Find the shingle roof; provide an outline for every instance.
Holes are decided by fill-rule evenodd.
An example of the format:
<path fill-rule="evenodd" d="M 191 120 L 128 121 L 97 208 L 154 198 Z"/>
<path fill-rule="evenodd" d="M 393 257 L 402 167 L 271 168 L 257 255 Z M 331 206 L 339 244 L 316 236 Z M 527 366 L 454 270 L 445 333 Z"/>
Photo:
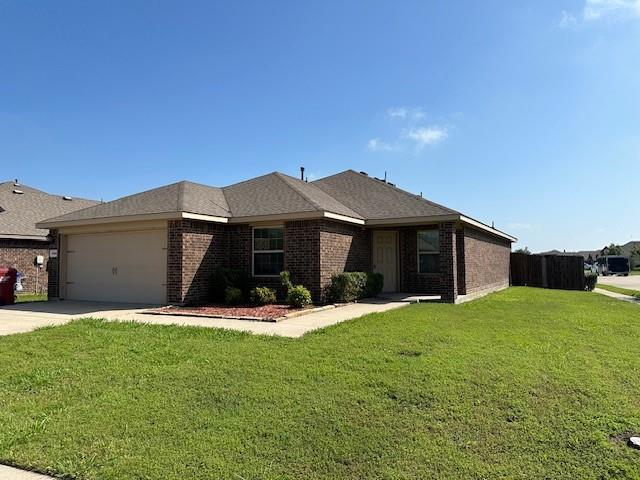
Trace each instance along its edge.
<path fill-rule="evenodd" d="M 16 184 L 12 182 L 1 182 L 0 187 L 0 238 L 40 238 L 45 239 L 49 232 L 45 229 L 39 229 L 34 225 L 38 222 L 48 218 L 95 205 L 97 201 L 69 197 L 66 201 L 63 196 L 50 194 L 28 186 Z M 18 191 L 23 193 L 13 193 Z"/>
<path fill-rule="evenodd" d="M 379 221 L 407 220 L 422 219 L 428 217 L 462 216 L 460 213 L 400 189 L 388 183 L 351 170 L 309 183 L 278 172 L 272 173 L 222 188 L 213 187 L 184 181 L 161 187 L 41 221 L 42 226 L 80 222 L 89 220 L 114 219 L 153 214 L 165 214 L 169 218 L 184 217 L 186 213 L 214 217 L 220 217 L 234 221 L 245 221 L 249 218 L 289 215 L 304 214 L 304 218 L 310 218 L 308 214 L 318 213 L 319 217 L 338 215 L 351 218 L 354 223 L 362 224 Z M 500 235 L 505 235 L 492 228 L 484 226 Z"/>
<path fill-rule="evenodd" d="M 459 214 L 458 212 L 400 189 L 385 182 L 351 170 L 349 170 L 314 181 L 312 184 L 317 186 L 329 195 L 356 212 L 362 217 L 368 220 L 388 219 Z"/>
<path fill-rule="evenodd" d="M 233 217 L 247 217 L 320 211 L 325 211 L 361 219 L 360 215 L 326 193 L 317 186 L 278 172 L 276 172 L 225 187 L 222 190 L 227 201 Z"/>
<path fill-rule="evenodd" d="M 134 215 L 163 214 L 185 212 L 205 215 L 225 217 L 229 217 L 229 209 L 221 189 L 186 181 L 176 183 L 128 196 L 109 202 L 103 203 L 57 217 L 48 219 L 47 222 L 56 222 L 108 218 Z"/>

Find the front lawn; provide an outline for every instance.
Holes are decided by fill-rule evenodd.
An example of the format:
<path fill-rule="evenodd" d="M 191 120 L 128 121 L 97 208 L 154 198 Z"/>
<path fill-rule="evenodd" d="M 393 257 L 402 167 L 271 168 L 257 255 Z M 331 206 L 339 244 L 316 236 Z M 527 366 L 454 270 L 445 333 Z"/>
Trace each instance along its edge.
<path fill-rule="evenodd" d="M 294 339 L 263 337 L 229 331 L 87 320 L 0 339 L 0 461 L 79 479 L 389 479 L 516 478 L 591 479 L 640 477 L 640 452 L 625 446 L 624 436 L 640 430 L 639 365 L 636 358 L 640 347 L 640 308 L 594 293 L 514 288 L 464 305 L 423 304 L 362 318 Z"/>
<path fill-rule="evenodd" d="M 47 301 L 48 296 L 45 294 L 26 293 L 16 294 L 16 303 L 37 302 Z"/>
<path fill-rule="evenodd" d="M 598 288 L 618 293 L 625 295 L 633 296 L 639 298 L 640 298 L 640 291 L 636 290 L 628 289 L 616 286 L 599 283 L 595 286 Z"/>

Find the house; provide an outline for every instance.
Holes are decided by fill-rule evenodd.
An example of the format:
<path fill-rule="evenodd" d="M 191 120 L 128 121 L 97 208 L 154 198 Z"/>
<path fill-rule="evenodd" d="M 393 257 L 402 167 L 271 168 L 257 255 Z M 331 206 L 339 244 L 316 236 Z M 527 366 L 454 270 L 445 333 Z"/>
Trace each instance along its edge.
<path fill-rule="evenodd" d="M 397 188 L 390 183 L 350 170 L 312 182 L 307 182 L 276 172 L 221 188 L 183 181 L 49 219 L 40 223 L 39 228 L 50 228 L 60 250 L 59 267 L 50 269 L 49 291 L 52 298 L 145 303 L 185 303 L 201 301 L 207 297 L 211 274 L 218 265 L 246 269 L 254 285 L 279 286 L 279 271 L 288 270 L 294 282 L 305 285 L 311 292 L 315 302 L 322 301 L 332 275 L 344 271 L 376 271 L 384 274 L 384 291 L 442 295 L 443 301 L 454 302 L 458 296 L 503 288 L 509 284 L 509 266 L 512 237 L 458 212 Z"/>
<path fill-rule="evenodd" d="M 16 181 L 8 181 L 0 183 L 0 266 L 16 268 L 23 276 L 22 284 L 25 292 L 33 293 L 46 292 L 48 279 L 47 268 L 50 252 L 55 246 L 47 229 L 36 228 L 36 223 L 50 217 L 62 215 L 79 209 L 96 205 L 95 201 L 73 198 L 68 196 L 52 195 L 28 186 L 20 184 Z M 42 259 L 42 263 L 37 262 Z"/>

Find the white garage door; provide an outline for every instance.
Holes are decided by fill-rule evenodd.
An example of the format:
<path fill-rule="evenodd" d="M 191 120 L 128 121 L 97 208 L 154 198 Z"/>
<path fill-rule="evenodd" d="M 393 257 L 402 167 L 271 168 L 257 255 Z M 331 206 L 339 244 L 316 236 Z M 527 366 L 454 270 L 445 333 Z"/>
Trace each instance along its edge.
<path fill-rule="evenodd" d="M 148 231 L 68 235 L 67 240 L 67 257 L 66 298 L 72 300 L 83 300 L 117 302 L 159 304 L 166 303 L 167 230 L 158 231 Z"/>

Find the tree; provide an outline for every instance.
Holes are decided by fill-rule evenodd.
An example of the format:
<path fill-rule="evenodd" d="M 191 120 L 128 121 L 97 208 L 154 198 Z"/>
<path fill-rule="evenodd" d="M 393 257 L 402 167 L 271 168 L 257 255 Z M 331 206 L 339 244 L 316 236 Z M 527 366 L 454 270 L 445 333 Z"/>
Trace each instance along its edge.
<path fill-rule="evenodd" d="M 530 255 L 531 253 L 527 246 L 523 247 L 525 248 L 520 248 L 514 251 L 514 253 L 519 253 L 523 254 Z"/>
<path fill-rule="evenodd" d="M 603 255 L 622 255 L 622 247 L 613 243 L 612 242 L 609 246 L 604 248 L 603 251 Z"/>
<path fill-rule="evenodd" d="M 640 265 L 640 244 L 634 246 L 631 250 L 631 257 L 635 266 Z"/>

